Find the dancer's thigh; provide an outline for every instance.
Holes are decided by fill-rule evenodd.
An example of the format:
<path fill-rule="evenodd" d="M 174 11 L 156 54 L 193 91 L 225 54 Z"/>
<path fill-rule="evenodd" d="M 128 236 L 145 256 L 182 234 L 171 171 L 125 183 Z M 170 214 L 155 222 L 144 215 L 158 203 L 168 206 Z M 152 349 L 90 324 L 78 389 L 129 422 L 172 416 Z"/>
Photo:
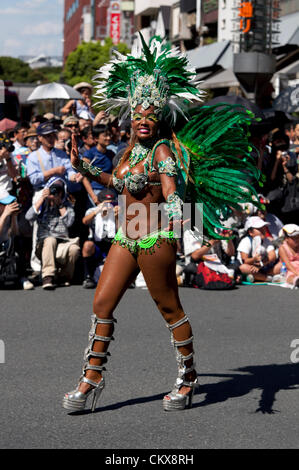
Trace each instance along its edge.
<path fill-rule="evenodd" d="M 111 246 L 102 271 L 96 290 L 94 300 L 94 313 L 101 316 L 103 318 L 111 316 L 113 312 L 125 291 L 133 281 L 139 272 L 139 268 L 136 260 L 127 249 L 116 244 Z"/>
<path fill-rule="evenodd" d="M 163 241 L 160 247 L 155 247 L 155 250 L 153 254 L 140 254 L 137 259 L 138 263 L 146 282 L 151 295 L 166 320 L 170 320 L 175 315 L 181 316 L 182 308 L 178 294 L 178 289 L 176 275 L 176 246 Z"/>

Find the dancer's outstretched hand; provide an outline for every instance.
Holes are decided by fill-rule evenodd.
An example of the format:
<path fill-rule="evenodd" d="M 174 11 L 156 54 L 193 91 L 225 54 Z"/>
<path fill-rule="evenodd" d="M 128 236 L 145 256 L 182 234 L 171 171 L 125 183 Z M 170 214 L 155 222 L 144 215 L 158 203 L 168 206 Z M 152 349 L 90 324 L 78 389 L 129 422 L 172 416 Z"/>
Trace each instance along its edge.
<path fill-rule="evenodd" d="M 75 134 L 73 132 L 72 136 L 72 140 L 71 157 L 71 162 L 72 166 L 76 168 L 79 164 L 80 160 L 79 155 L 77 141 Z"/>

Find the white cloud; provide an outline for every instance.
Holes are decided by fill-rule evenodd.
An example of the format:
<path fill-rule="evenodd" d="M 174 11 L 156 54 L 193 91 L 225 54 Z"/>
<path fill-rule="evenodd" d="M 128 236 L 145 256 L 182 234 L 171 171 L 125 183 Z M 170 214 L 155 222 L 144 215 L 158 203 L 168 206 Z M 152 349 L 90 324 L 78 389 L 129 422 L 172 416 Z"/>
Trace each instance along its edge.
<path fill-rule="evenodd" d="M 48 21 L 46 22 L 41 23 L 34 25 L 28 25 L 24 27 L 22 31 L 22 35 L 39 36 L 55 35 L 59 35 L 62 34 L 62 24 L 55 23 Z"/>
<path fill-rule="evenodd" d="M 21 13 L 19 12 L 21 11 L 17 8 L 9 7 L 7 8 L 1 9 L 1 16 L 4 15 L 13 15 Z"/>

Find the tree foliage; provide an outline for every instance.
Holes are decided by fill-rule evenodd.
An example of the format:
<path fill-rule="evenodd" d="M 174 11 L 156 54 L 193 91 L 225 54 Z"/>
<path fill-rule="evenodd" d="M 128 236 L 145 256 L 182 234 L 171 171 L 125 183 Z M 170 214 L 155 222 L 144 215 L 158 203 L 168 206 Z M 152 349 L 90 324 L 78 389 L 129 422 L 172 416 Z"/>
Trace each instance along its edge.
<path fill-rule="evenodd" d="M 116 46 L 114 46 L 111 38 L 106 38 L 103 46 L 100 42 L 95 42 L 83 43 L 78 46 L 75 51 L 70 53 L 66 61 L 63 75 L 65 80 L 69 85 L 74 86 L 75 84 L 83 81 L 91 83 L 94 76 L 99 68 L 110 60 L 113 47 L 123 54 L 127 54 L 129 50 L 126 44 L 120 43 Z"/>
<path fill-rule="evenodd" d="M 4 80 L 8 80 L 17 83 L 45 83 L 59 80 L 62 72 L 62 67 L 44 67 L 37 69 L 31 69 L 29 65 L 20 59 L 15 58 L 11 57 L 2 56 L 0 59 L 0 79 Z"/>

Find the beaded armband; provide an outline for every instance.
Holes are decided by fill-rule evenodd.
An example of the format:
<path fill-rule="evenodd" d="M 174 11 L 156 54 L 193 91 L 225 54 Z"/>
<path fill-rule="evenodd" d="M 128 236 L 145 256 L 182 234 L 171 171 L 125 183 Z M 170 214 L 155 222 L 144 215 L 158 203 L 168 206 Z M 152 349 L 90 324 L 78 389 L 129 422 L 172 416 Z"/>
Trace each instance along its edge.
<path fill-rule="evenodd" d="M 166 201 L 165 210 L 167 214 L 169 219 L 177 220 L 181 220 L 182 218 L 182 208 L 183 202 L 179 196 L 176 192 L 175 192 L 168 196 Z"/>
<path fill-rule="evenodd" d="M 80 160 L 79 164 L 77 166 L 73 166 L 73 168 L 77 170 L 79 172 L 84 176 L 86 176 L 89 174 L 91 174 L 93 176 L 100 176 L 100 175 L 103 171 L 101 168 L 94 166 L 89 163 L 85 162 L 84 160 Z"/>
<path fill-rule="evenodd" d="M 158 173 L 161 174 L 165 174 L 168 176 L 177 176 L 177 170 L 175 161 L 170 157 L 167 157 L 166 159 L 159 162 L 157 166 L 158 168 Z"/>

